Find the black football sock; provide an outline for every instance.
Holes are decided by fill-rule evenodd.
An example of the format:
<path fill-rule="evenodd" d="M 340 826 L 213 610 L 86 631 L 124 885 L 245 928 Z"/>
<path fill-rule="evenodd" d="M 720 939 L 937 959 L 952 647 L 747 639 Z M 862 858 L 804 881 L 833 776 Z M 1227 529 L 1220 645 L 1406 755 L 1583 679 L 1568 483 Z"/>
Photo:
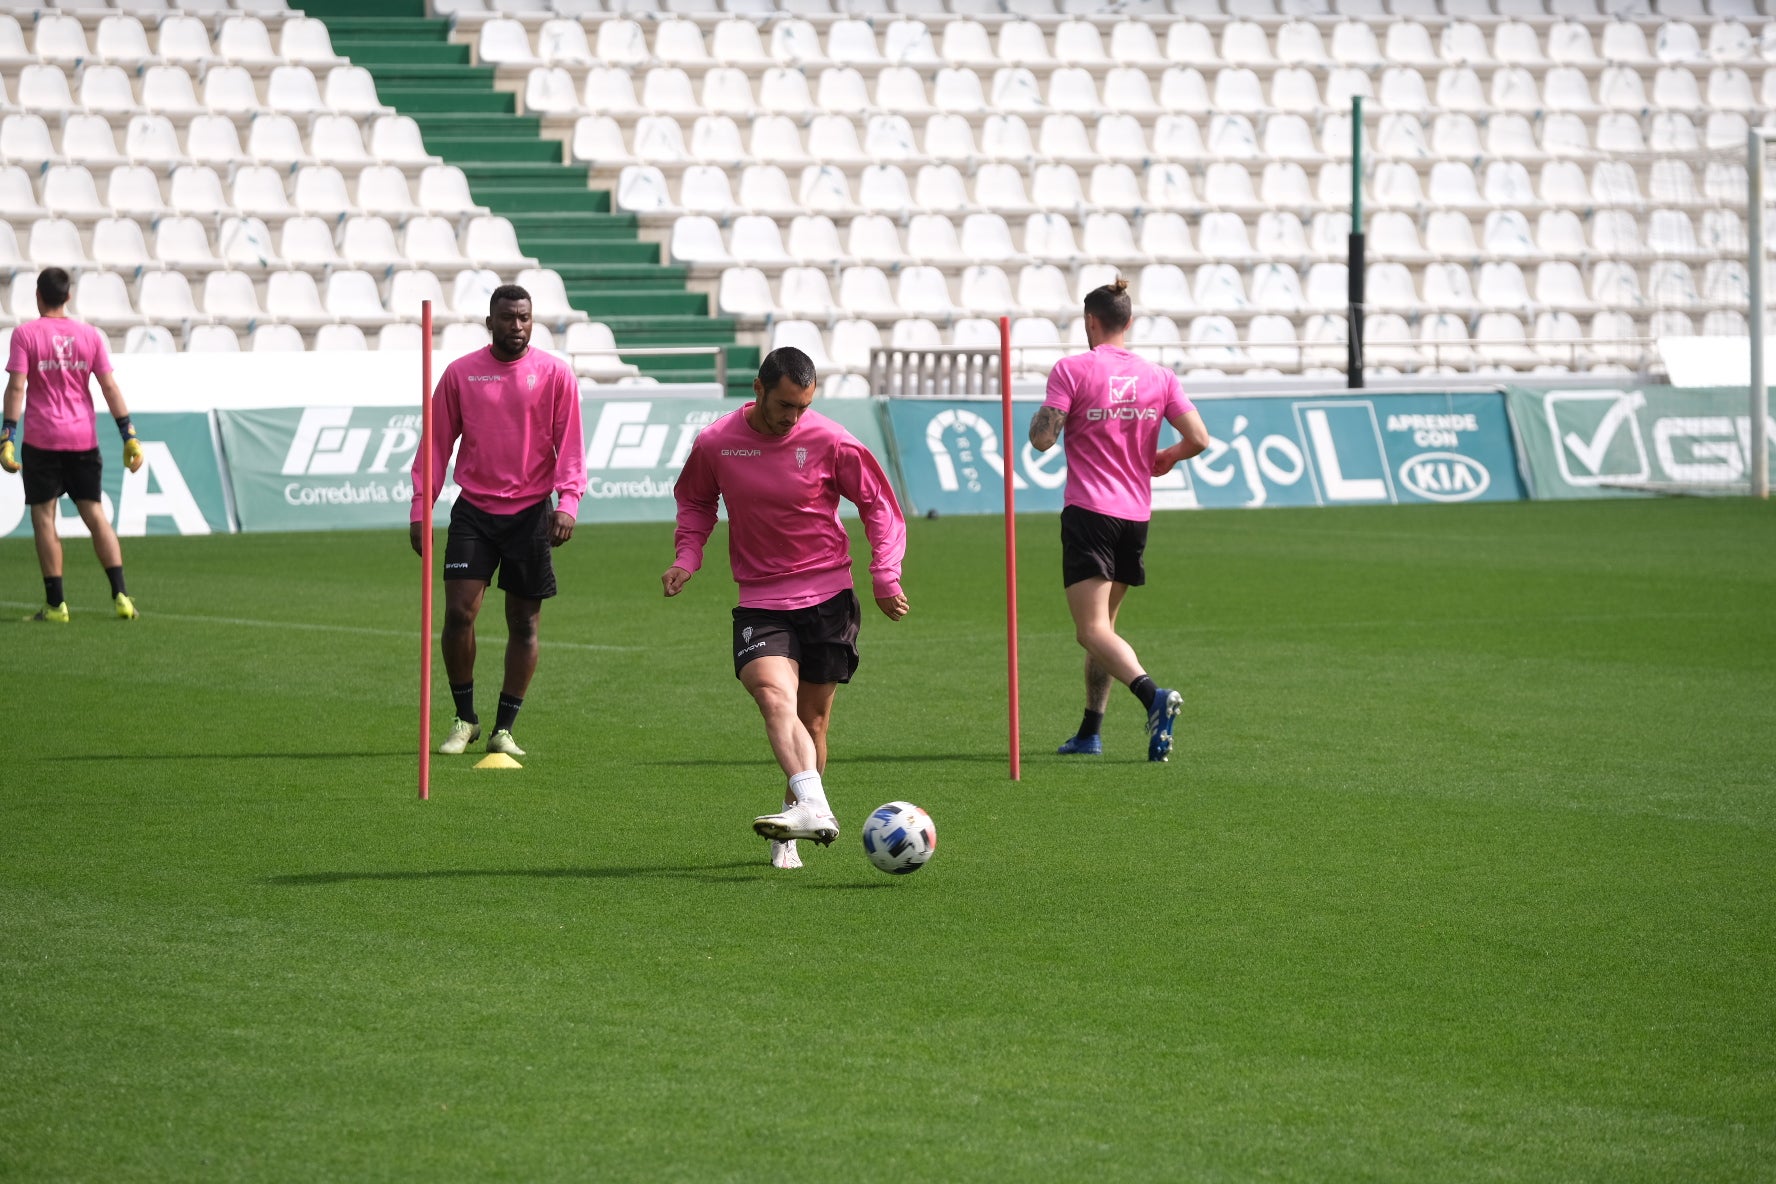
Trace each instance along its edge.
<path fill-rule="evenodd" d="M 52 607 L 59 607 L 64 601 L 63 576 L 49 577 L 45 576 L 43 580 L 45 590 L 46 604 Z"/>
<path fill-rule="evenodd" d="M 1129 684 L 1130 689 L 1142 703 L 1144 708 L 1151 710 L 1157 695 L 1157 687 L 1154 681 L 1147 675 L 1143 674 Z"/>
<path fill-rule="evenodd" d="M 1103 712 L 1088 710 L 1084 712 L 1083 719 L 1077 734 L 1079 738 L 1086 738 L 1100 734 L 1104 716 Z"/>
<path fill-rule="evenodd" d="M 478 717 L 473 706 L 473 680 L 467 683 L 459 685 L 451 684 L 450 689 L 455 705 L 456 717 L 470 724 L 478 724 Z"/>
<path fill-rule="evenodd" d="M 123 566 L 119 565 L 105 568 L 105 572 L 110 583 L 113 596 L 127 595 Z"/>
<path fill-rule="evenodd" d="M 502 692 L 499 697 L 496 718 L 495 730 L 511 731 L 523 702 L 523 698 Z"/>

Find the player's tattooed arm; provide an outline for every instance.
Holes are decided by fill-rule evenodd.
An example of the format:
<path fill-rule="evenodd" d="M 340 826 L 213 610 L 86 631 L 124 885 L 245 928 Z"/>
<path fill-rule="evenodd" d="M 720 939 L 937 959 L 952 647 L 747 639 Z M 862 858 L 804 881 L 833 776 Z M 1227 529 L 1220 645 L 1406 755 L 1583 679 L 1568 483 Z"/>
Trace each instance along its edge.
<path fill-rule="evenodd" d="M 1045 451 L 1054 445 L 1062 430 L 1065 420 L 1065 414 L 1057 408 L 1044 406 L 1037 411 L 1031 422 L 1029 430 L 1029 442 L 1039 451 Z"/>

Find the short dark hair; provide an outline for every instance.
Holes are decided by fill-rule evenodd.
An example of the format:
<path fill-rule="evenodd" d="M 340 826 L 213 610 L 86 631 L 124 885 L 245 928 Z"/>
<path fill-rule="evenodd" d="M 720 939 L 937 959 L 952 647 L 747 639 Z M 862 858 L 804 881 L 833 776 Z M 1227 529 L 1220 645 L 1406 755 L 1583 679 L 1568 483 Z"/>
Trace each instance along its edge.
<path fill-rule="evenodd" d="M 758 381 L 763 392 L 771 392 L 785 376 L 798 388 L 806 388 L 814 385 L 818 379 L 814 362 L 806 353 L 795 347 L 786 346 L 777 348 L 766 355 L 762 361 L 758 374 Z"/>
<path fill-rule="evenodd" d="M 519 301 L 530 302 L 532 298 L 526 289 L 516 284 L 508 284 L 497 287 L 490 295 L 489 316 L 493 315 L 494 307 L 503 302 L 515 302 Z"/>
<path fill-rule="evenodd" d="M 68 303 L 72 286 L 72 282 L 68 271 L 59 267 L 49 267 L 40 272 L 36 285 L 36 294 L 46 308 L 53 309 L 62 307 Z"/>
<path fill-rule="evenodd" d="M 1084 299 L 1084 312 L 1095 317 L 1107 332 L 1114 333 L 1126 327 L 1132 319 L 1132 305 L 1126 280 L 1119 278 L 1113 283 L 1101 286 L 1089 292 Z"/>

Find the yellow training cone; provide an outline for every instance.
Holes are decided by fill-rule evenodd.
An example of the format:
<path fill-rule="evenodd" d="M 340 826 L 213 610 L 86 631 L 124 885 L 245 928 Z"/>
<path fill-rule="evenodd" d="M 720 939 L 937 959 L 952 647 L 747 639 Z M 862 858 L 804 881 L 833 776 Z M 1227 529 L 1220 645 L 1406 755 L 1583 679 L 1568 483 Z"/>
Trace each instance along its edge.
<path fill-rule="evenodd" d="M 504 753 L 490 753 L 472 767 L 479 769 L 521 769 L 522 765 L 512 757 Z"/>

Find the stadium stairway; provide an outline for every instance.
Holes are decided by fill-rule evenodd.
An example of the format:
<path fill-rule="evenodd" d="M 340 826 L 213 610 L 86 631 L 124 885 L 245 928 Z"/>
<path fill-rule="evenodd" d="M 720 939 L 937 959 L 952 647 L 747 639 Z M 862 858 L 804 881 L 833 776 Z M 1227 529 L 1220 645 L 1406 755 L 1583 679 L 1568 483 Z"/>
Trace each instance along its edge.
<path fill-rule="evenodd" d="M 495 90 L 493 68 L 473 65 L 470 46 L 449 43 L 449 20 L 425 16 L 425 0 L 304 0 L 304 11 L 326 22 L 336 52 L 372 72 L 381 101 L 418 122 L 428 150 L 464 170 L 476 201 L 512 222 L 524 251 L 560 274 L 573 307 L 610 326 L 619 347 L 728 345 L 728 394 L 747 395 L 760 356 L 756 346 L 738 346 L 733 319 L 711 316 L 709 296 L 688 290 L 686 267 L 662 263 L 662 246 L 641 241 L 636 215 L 613 213 L 609 191 L 588 189 L 588 169 L 562 163 L 562 144 L 542 138 L 538 118 L 515 114 L 516 95 Z M 714 358 L 690 357 L 624 357 L 659 381 L 709 382 L 715 378 Z"/>

